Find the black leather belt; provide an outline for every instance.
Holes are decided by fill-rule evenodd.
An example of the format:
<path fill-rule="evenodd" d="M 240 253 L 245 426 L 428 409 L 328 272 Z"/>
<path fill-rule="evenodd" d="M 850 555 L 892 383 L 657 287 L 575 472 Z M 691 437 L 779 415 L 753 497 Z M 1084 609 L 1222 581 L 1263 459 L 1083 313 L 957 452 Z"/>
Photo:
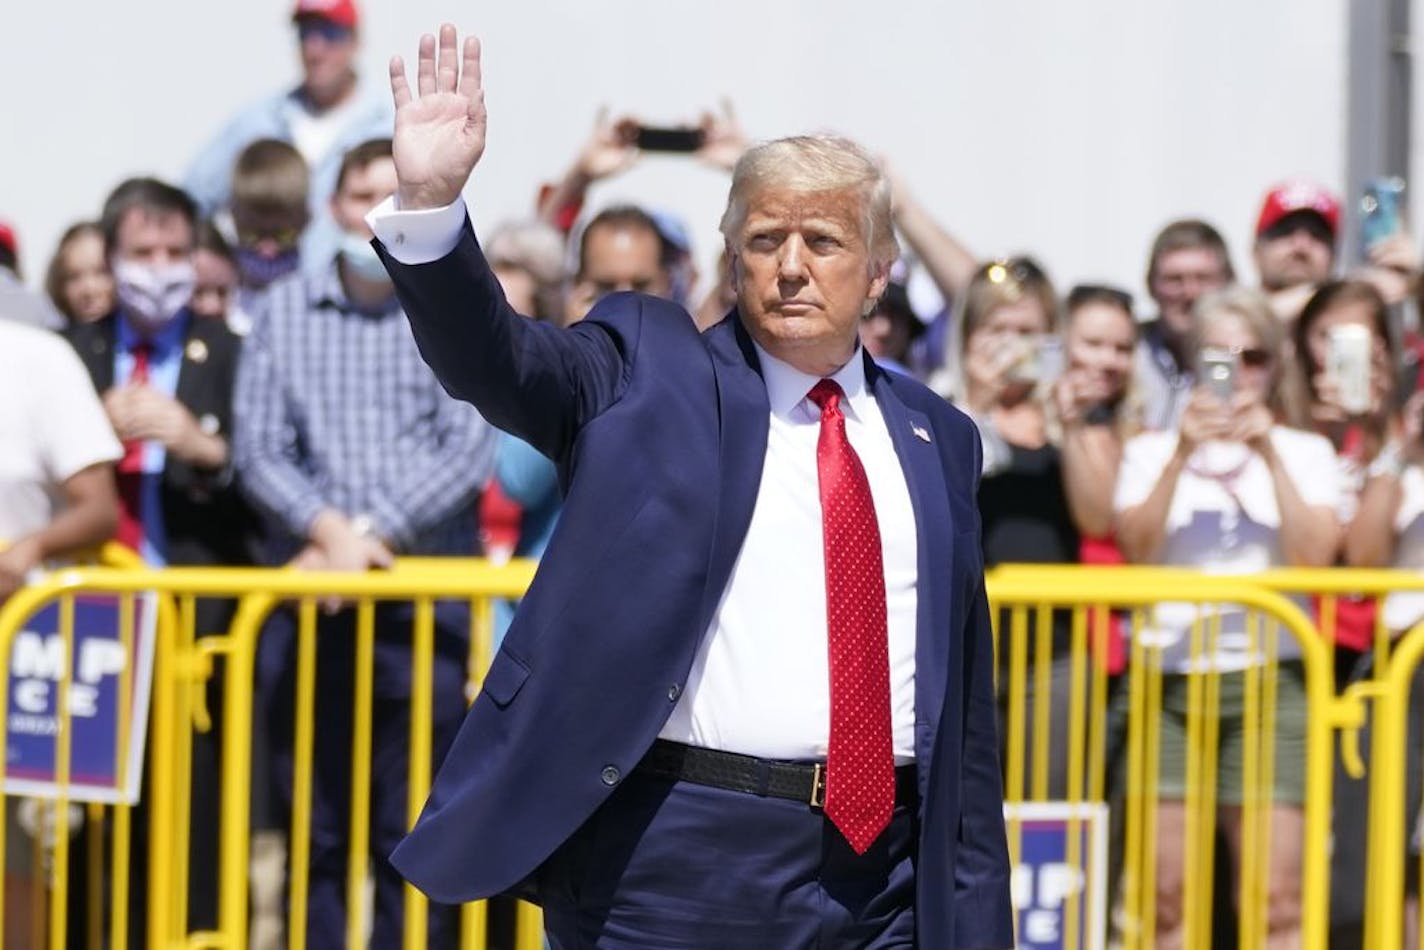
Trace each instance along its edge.
<path fill-rule="evenodd" d="M 816 808 L 824 807 L 826 786 L 826 767 L 824 763 L 802 763 L 768 759 L 692 746 L 658 739 L 635 769 L 640 774 L 763 796 L 802 802 Z M 914 765 L 896 767 L 896 801 L 900 804 L 914 803 L 917 795 L 916 769 Z"/>

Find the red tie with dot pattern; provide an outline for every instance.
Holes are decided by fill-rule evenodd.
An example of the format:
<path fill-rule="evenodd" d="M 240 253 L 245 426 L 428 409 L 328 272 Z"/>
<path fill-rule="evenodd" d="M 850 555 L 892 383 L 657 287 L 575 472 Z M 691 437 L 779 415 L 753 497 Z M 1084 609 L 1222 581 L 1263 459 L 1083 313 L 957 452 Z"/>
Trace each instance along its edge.
<path fill-rule="evenodd" d="M 825 812 L 857 854 L 864 854 L 890 821 L 894 801 L 895 785 L 890 704 L 886 595 L 881 542 L 873 501 L 864 469 L 848 439 L 840 405 L 845 394 L 836 382 L 824 379 L 814 386 L 807 397 L 821 409 L 817 461 L 824 536 L 830 685 L 830 721 Z"/>
<path fill-rule="evenodd" d="M 117 467 L 117 483 L 119 491 L 119 523 L 115 538 L 122 544 L 136 552 L 141 550 L 144 533 L 142 501 L 143 455 L 145 444 L 143 440 L 134 439 L 123 442 L 124 454 Z M 146 385 L 149 380 L 149 366 L 153 346 L 147 342 L 138 342 L 131 349 L 133 364 L 128 381 L 129 385 Z"/>

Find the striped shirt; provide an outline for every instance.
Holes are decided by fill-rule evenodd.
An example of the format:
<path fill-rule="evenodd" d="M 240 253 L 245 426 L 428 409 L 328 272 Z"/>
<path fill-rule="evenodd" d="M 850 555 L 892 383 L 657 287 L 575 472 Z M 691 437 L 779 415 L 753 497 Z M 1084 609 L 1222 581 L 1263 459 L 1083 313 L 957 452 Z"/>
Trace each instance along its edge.
<path fill-rule="evenodd" d="M 236 381 L 233 444 L 234 463 L 245 493 L 273 522 L 276 560 L 289 556 L 306 540 L 312 520 L 325 508 L 370 517 L 378 534 L 402 553 L 468 555 L 477 551 L 477 526 L 472 500 L 490 476 L 498 433 L 470 406 L 447 395 L 419 354 L 408 321 L 394 299 L 379 312 L 364 312 L 347 301 L 335 263 L 321 276 L 297 275 L 272 285 L 265 310 L 246 339 Z"/>

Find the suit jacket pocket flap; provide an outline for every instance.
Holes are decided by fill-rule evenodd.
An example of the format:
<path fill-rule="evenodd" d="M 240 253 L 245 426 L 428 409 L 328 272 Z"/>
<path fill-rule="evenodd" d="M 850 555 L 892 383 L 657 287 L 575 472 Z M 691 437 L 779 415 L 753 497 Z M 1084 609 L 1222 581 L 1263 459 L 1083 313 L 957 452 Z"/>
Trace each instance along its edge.
<path fill-rule="evenodd" d="M 531 672 L 523 662 L 503 649 L 496 654 L 483 681 L 482 690 L 496 705 L 502 708 L 508 705 L 514 698 Z"/>

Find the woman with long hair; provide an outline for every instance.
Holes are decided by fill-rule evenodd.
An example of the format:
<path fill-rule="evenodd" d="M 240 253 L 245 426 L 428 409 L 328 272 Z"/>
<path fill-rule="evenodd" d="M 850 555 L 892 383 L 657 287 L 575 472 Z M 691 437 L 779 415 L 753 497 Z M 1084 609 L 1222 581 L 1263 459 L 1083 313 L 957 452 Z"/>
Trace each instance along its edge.
<path fill-rule="evenodd" d="M 1202 297 L 1194 309 L 1193 347 L 1202 368 L 1177 430 L 1144 434 L 1127 443 L 1117 484 L 1118 537 L 1124 554 L 1133 562 L 1194 567 L 1216 573 L 1251 573 L 1275 566 L 1325 566 L 1334 563 L 1339 544 L 1338 485 L 1334 447 L 1322 436 L 1286 427 L 1281 400 L 1283 330 L 1260 293 L 1237 286 Z M 1159 654 L 1163 671 L 1160 722 L 1154 723 L 1160 758 L 1156 821 L 1156 947 L 1181 946 L 1188 815 L 1186 771 L 1194 676 L 1218 674 L 1216 818 L 1223 827 L 1239 874 L 1243 802 L 1261 790 L 1244 788 L 1245 760 L 1262 754 L 1251 745 L 1247 670 L 1276 663 L 1275 746 L 1264 754 L 1275 763 L 1269 802 L 1269 846 L 1266 867 L 1268 947 L 1297 947 L 1299 940 L 1299 874 L 1303 821 L 1306 702 L 1303 667 L 1291 637 L 1282 637 L 1276 657 L 1253 636 L 1253 624 L 1239 607 L 1159 604 L 1134 636 Z M 1206 628 L 1216 635 L 1199 639 L 1194 633 Z"/>

